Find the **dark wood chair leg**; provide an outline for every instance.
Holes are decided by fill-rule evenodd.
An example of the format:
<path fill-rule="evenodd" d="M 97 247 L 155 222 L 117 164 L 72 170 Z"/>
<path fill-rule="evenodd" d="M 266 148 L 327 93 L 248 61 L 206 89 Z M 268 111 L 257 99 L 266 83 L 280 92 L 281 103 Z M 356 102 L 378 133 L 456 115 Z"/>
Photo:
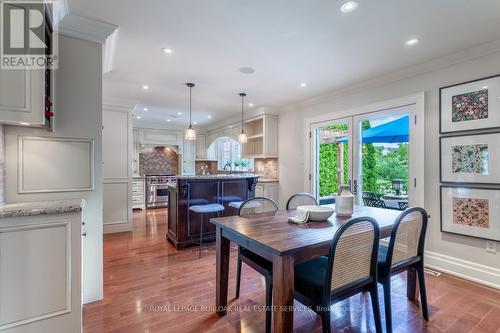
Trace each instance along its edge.
<path fill-rule="evenodd" d="M 371 287 L 370 293 L 372 304 L 373 311 L 376 330 L 377 333 L 383 333 L 381 319 L 379 302 L 378 295 L 378 287 L 377 289 L 378 284 L 376 282 L 372 288 Z"/>
<path fill-rule="evenodd" d="M 240 255 L 240 247 L 238 247 L 237 267 L 236 288 L 236 299 L 238 299 L 240 295 L 240 287 L 241 275 L 241 271 L 242 261 Z"/>
<path fill-rule="evenodd" d="M 391 302 L 391 289 L 390 285 L 391 281 L 390 276 L 382 281 L 381 282 L 383 286 L 384 296 L 385 317 L 386 319 L 386 331 L 387 333 L 391 333 L 392 331 L 392 323 Z"/>
<path fill-rule="evenodd" d="M 325 333 L 330 333 L 331 331 L 330 314 L 329 305 L 325 305 L 327 306 L 322 306 L 324 309 L 318 313 L 320 315 L 322 323 L 322 332 Z"/>
<path fill-rule="evenodd" d="M 265 331 L 267 333 L 271 333 L 272 315 L 271 306 L 272 308 L 272 277 L 267 277 L 265 278 L 266 290 L 266 318 L 265 320 L 266 324 Z"/>
<path fill-rule="evenodd" d="M 426 295 L 425 278 L 424 266 L 422 262 L 420 262 L 417 266 L 418 281 L 419 285 L 420 295 L 420 300 L 422 309 L 423 317 L 425 320 L 429 320 L 428 312 L 428 308 Z"/>

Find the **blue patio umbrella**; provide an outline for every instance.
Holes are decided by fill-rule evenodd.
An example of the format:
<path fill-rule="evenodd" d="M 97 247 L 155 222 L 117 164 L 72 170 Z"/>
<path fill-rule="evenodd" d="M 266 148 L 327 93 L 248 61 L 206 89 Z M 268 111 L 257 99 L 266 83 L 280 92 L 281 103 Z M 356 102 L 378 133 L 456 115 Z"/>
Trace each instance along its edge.
<path fill-rule="evenodd" d="M 409 126 L 409 119 L 408 115 L 403 117 L 369 129 L 363 130 L 363 143 L 393 143 L 408 142 Z M 348 138 L 344 137 L 336 141 L 339 142 L 347 142 Z"/>

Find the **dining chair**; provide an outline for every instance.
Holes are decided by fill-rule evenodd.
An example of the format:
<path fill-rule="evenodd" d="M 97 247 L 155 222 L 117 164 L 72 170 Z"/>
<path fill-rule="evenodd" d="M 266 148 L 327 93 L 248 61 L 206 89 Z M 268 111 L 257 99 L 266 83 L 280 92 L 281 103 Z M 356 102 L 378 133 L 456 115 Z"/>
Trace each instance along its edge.
<path fill-rule="evenodd" d="M 320 315 L 322 322 L 322 329 L 324 333 L 330 333 L 330 305 L 362 292 L 370 292 L 374 319 L 377 332 L 382 332 L 382 328 L 378 298 L 377 283 L 377 261 L 379 237 L 379 228 L 375 219 L 368 217 L 359 217 L 348 221 L 339 228 L 335 234 L 328 255 L 295 265 L 294 296 L 298 301 L 307 306 Z"/>
<path fill-rule="evenodd" d="M 386 323 L 386 330 L 388 333 L 392 332 L 391 297 L 391 276 L 411 269 L 416 270 L 418 278 L 423 318 L 428 321 L 428 310 L 424 274 L 424 265 L 423 261 L 425 237 L 428 219 L 428 214 L 423 208 L 415 207 L 404 211 L 397 219 L 392 230 L 390 240 L 388 246 L 381 244 L 379 245 L 378 260 L 378 280 L 383 286 Z"/>
<path fill-rule="evenodd" d="M 308 193 L 296 193 L 289 198 L 286 204 L 286 210 L 295 209 L 299 206 L 304 205 L 318 205 L 316 198 L 312 195 Z"/>
<path fill-rule="evenodd" d="M 398 205 L 400 210 L 406 210 L 409 206 L 409 205 L 408 201 L 398 201 Z"/>
<path fill-rule="evenodd" d="M 265 280 L 266 294 L 266 308 L 265 333 L 271 333 L 271 324 L 272 288 L 272 262 L 239 245 L 238 247 L 237 273 L 236 290 L 236 298 L 239 298 L 240 293 L 241 271 L 242 261 L 246 264 L 264 276 Z M 247 200 L 242 203 L 239 208 L 238 213 L 239 217 L 250 217 L 254 216 L 276 214 L 279 208 L 275 201 L 266 197 L 256 197 Z"/>

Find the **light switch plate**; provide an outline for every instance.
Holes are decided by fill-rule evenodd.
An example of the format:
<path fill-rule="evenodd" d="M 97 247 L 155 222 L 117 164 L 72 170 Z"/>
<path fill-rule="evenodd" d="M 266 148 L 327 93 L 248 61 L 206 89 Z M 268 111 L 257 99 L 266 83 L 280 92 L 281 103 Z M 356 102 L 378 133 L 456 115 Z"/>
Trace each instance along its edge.
<path fill-rule="evenodd" d="M 486 244 L 486 251 L 489 253 L 494 253 L 495 255 L 496 251 L 496 242 L 494 241 L 487 241 Z"/>

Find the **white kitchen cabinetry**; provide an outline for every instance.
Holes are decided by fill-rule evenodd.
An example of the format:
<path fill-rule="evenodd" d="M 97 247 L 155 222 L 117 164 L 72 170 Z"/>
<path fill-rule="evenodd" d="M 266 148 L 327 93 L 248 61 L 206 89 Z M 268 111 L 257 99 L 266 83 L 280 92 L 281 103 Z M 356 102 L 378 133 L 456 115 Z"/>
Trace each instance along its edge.
<path fill-rule="evenodd" d="M 47 94 L 48 101 L 54 102 L 53 98 L 54 94 L 54 73 L 52 70 L 34 69 L 9 69 L 0 69 L 0 122 L 17 125 L 29 125 L 37 127 L 44 126 L 52 130 L 52 116 L 46 118 L 45 107 L 46 103 L 45 98 Z M 25 9 L 22 4 L 18 4 L 16 9 Z M 10 4 L 4 4 L 4 6 L 13 6 Z M 48 111 L 52 112 L 52 108 Z"/>
<path fill-rule="evenodd" d="M 203 160 L 207 159 L 207 135 L 203 134 L 197 134 L 196 141 L 196 159 Z"/>
<path fill-rule="evenodd" d="M 255 196 L 261 196 L 268 197 L 272 199 L 277 203 L 279 203 L 279 183 L 277 182 L 258 182 L 255 189 Z"/>
<path fill-rule="evenodd" d="M 278 158 L 278 118 L 273 115 L 263 115 L 258 117 L 245 121 L 244 126 L 248 139 L 247 143 L 242 145 L 242 157 L 251 158 Z"/>
<path fill-rule="evenodd" d="M 81 332 L 81 271 L 82 227 L 81 214 L 78 201 L 71 205 L 71 210 L 61 201 L 54 207 L 68 212 L 63 214 L 54 214 L 0 218 L 0 302 L 0 331 L 7 333 L 49 332 L 58 333 Z M 46 209 L 49 202 L 38 203 L 27 203 L 31 211 Z M 27 206 L 22 206 L 14 209 L 22 212 Z M 7 209 L 8 204 L 1 209 Z"/>
<path fill-rule="evenodd" d="M 141 144 L 148 145 L 178 145 L 183 140 L 179 140 L 179 133 L 176 131 L 153 129 L 140 128 L 140 134 L 139 140 Z"/>
<path fill-rule="evenodd" d="M 194 175 L 195 173 L 195 141 L 188 140 L 184 140 L 182 158 L 182 171 L 183 175 Z"/>
<path fill-rule="evenodd" d="M 134 105 L 125 106 L 121 105 L 113 105 L 104 103 L 103 108 L 103 130 L 102 134 L 103 178 L 103 219 L 104 233 L 122 232 L 132 230 L 132 169 L 133 153 L 132 112 Z"/>
<path fill-rule="evenodd" d="M 141 178 L 137 177 L 139 178 L 133 178 L 132 185 L 132 209 L 139 209 L 143 210 L 146 208 L 145 205 L 145 178 Z"/>

